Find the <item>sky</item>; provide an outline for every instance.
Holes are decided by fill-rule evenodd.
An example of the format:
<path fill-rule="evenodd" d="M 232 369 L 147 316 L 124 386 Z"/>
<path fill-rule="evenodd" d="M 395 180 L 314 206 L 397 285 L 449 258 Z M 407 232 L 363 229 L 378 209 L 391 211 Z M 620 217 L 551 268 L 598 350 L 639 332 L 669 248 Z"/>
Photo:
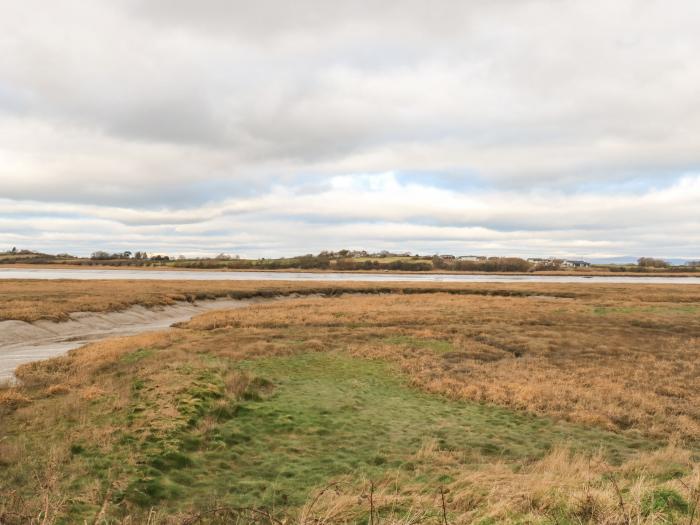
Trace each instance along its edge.
<path fill-rule="evenodd" d="M 440 253 L 613 259 L 624 255 L 700 259 L 700 2 L 693 0 L 551 0 L 387 1 L 87 0 L 0 0 L 0 250 L 12 247 L 85 255 L 97 250 L 197 255 L 285 256 L 340 248 Z"/>

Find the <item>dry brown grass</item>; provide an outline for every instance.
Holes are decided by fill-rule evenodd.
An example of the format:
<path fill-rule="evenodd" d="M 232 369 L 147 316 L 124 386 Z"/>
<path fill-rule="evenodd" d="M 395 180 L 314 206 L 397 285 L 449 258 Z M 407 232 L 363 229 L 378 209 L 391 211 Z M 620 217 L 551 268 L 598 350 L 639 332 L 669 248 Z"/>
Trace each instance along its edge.
<path fill-rule="evenodd" d="M 229 311 L 205 313 L 173 330 L 97 342 L 55 359 L 22 366 L 17 372 L 24 385 L 0 389 L 0 466 L 28 466 L 23 494 L 4 489 L 0 513 L 11 524 L 28 517 L 52 524 L 66 506 L 65 489 L 86 474 L 71 470 L 71 442 L 88 442 L 106 453 L 115 447 L 115 425 L 91 412 L 99 402 L 100 414 L 119 413 L 134 398 L 134 380 L 143 380 L 144 411 L 128 425 L 140 444 L 188 423 L 181 412 L 183 385 L 193 382 L 189 369 L 211 358 L 227 362 L 304 352 L 339 352 L 393 363 L 415 387 L 434 393 L 499 405 L 626 433 L 638 433 L 681 445 L 641 454 L 621 465 L 611 465 L 600 457 L 573 453 L 566 447 L 556 449 L 543 459 L 517 466 L 490 460 L 465 468 L 434 442 L 428 442 L 415 454 L 416 474 L 438 467 L 453 470 L 444 487 L 449 523 L 471 523 L 478 517 L 498 524 L 518 515 L 521 523 L 570 523 L 557 514 L 563 507 L 581 523 L 634 524 L 665 523 L 666 517 L 645 508 L 647 496 L 659 487 L 674 491 L 690 502 L 697 498 L 700 476 L 697 461 L 687 449 L 697 450 L 700 422 L 700 288 L 692 287 L 564 285 L 470 286 L 445 287 L 468 295 L 449 293 L 354 295 L 332 298 L 310 297 Z M 371 483 L 378 523 L 442 523 L 440 486 L 427 487 L 399 473 Z M 369 481 L 347 478 L 294 515 L 294 523 L 335 523 L 367 519 Z M 105 282 L 91 286 L 90 307 L 114 304 L 99 294 L 115 294 L 123 286 L 122 304 L 144 297 L 170 298 L 166 283 L 132 284 Z M 57 299 L 45 308 L 29 301 L 40 312 L 65 311 L 57 298 L 71 295 L 81 283 L 25 283 L 10 292 L 19 296 L 24 285 L 38 293 L 48 285 Z M 202 509 L 179 515 L 128 508 L 130 522 L 179 523 Z M 70 501 L 99 508 L 106 497 L 105 488 L 96 481 L 83 487 Z M 233 398 L 242 396 L 252 379 L 242 372 L 224 375 L 222 389 Z M 22 436 L 27 432 L 51 444 L 44 457 L 37 457 Z M 298 283 L 263 288 L 266 293 L 292 292 Z M 113 490 L 123 490 L 121 472 L 110 472 Z M 660 476 L 678 465 L 681 473 L 659 484 Z M 157 350 L 157 359 L 139 358 L 142 349 Z M 203 432 L 217 423 L 208 416 L 199 422 Z M 123 464 L 126 470 L 139 463 L 136 454 Z M 3 439 L 2 428 L 12 427 L 13 439 Z M 245 292 L 257 291 L 253 283 L 244 283 Z M 387 291 L 416 291 L 411 286 Z M 319 291 L 317 285 L 297 289 Z"/>
<path fill-rule="evenodd" d="M 640 296 L 647 300 L 658 300 L 683 303 L 696 302 L 700 296 L 700 286 L 662 286 L 641 285 L 623 286 L 514 283 L 510 284 L 477 283 L 390 283 L 294 282 L 220 281 L 97 280 L 91 281 L 65 280 L 0 280 L 0 320 L 14 319 L 31 322 L 40 319 L 65 320 L 71 312 L 95 311 L 99 312 L 121 310 L 136 304 L 148 307 L 171 304 L 176 301 L 191 301 L 224 297 L 241 298 L 297 293 L 302 294 L 356 292 L 376 293 L 448 291 L 469 294 L 535 294 L 573 296 L 597 296 L 615 300 L 619 294 L 628 295 L 631 301 Z"/>
<path fill-rule="evenodd" d="M 514 290 L 540 294 L 524 297 L 439 294 L 355 295 L 332 299 L 313 297 L 277 304 L 257 305 L 250 308 L 206 313 L 183 325 L 187 329 L 98 342 L 68 356 L 22 366 L 17 373 L 27 386 L 44 385 L 48 388 L 62 389 L 67 375 L 71 384 L 85 384 L 95 373 L 135 345 L 156 348 L 187 348 L 238 359 L 246 355 L 284 354 L 294 350 L 284 340 L 294 333 L 306 340 L 305 349 L 326 349 L 342 347 L 353 354 L 396 362 L 415 385 L 427 391 L 515 408 L 615 430 L 638 430 L 653 436 L 676 436 L 691 440 L 700 435 L 700 289 L 692 287 L 620 286 L 616 287 L 529 285 Z M 543 294 L 571 294 L 574 298 L 557 298 Z M 443 342 L 448 346 L 435 349 L 435 342 Z M 7 399 L 4 404 L 24 402 Z M 101 292 L 114 293 L 111 286 Z M 72 290 L 73 283 L 62 283 Z"/>
<path fill-rule="evenodd" d="M 505 462 L 484 464 L 475 469 L 462 470 L 453 481 L 429 491 L 420 483 L 404 483 L 396 478 L 387 478 L 378 482 L 346 478 L 331 486 L 320 489 L 301 511 L 298 522 L 305 524 L 357 523 L 368 515 L 370 494 L 377 524 L 393 525 L 413 523 L 443 524 L 446 517 L 449 523 L 460 524 L 483 523 L 513 523 L 513 516 L 519 516 L 517 523 L 591 523 L 609 525 L 635 524 L 648 525 L 674 522 L 664 512 L 649 510 L 648 495 L 660 487 L 653 477 L 666 473 L 670 465 L 683 465 L 689 469 L 687 474 L 664 484 L 664 490 L 672 490 L 688 501 L 697 501 L 700 484 L 700 466 L 691 459 L 687 451 L 670 446 L 654 452 L 640 454 L 638 458 L 620 466 L 611 466 L 601 456 L 577 454 L 565 447 L 557 447 L 546 456 L 516 471 Z M 419 474 L 422 468 L 435 465 L 435 459 L 449 465 L 454 461 L 447 453 L 434 451 L 427 456 L 422 449 L 416 456 Z"/>
<path fill-rule="evenodd" d="M 197 330 L 218 330 L 217 338 L 227 333 L 248 334 L 267 338 L 278 329 L 311 332 L 324 348 L 341 345 L 355 355 L 397 362 L 413 384 L 431 392 L 505 406 L 615 430 L 637 430 L 653 436 L 676 436 L 693 440 L 700 435 L 700 302 L 677 303 L 672 291 L 666 302 L 661 291 L 652 289 L 647 297 L 630 291 L 622 301 L 617 289 L 575 299 L 553 299 L 549 297 L 477 297 L 446 294 L 304 299 L 280 307 L 275 304 L 233 311 L 214 312 L 197 317 L 185 326 Z M 595 313 L 612 306 L 627 310 Z"/>

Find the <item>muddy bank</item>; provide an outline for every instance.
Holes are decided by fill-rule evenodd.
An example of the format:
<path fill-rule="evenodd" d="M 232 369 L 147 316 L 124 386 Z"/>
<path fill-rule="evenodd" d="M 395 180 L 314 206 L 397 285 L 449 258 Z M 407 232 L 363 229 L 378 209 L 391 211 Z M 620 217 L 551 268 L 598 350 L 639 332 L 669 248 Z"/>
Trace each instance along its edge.
<path fill-rule="evenodd" d="M 135 306 L 123 311 L 102 313 L 88 312 L 72 313 L 69 321 L 57 322 L 42 320 L 31 323 L 16 320 L 0 321 L 0 381 L 12 379 L 16 367 L 24 363 L 56 356 L 93 341 L 109 337 L 130 335 L 167 328 L 174 323 L 188 320 L 196 315 L 210 310 L 241 308 L 253 304 L 270 301 L 272 299 L 254 299 L 242 300 L 222 299 L 195 303 L 180 303 L 175 305 L 149 309 L 141 306 Z"/>

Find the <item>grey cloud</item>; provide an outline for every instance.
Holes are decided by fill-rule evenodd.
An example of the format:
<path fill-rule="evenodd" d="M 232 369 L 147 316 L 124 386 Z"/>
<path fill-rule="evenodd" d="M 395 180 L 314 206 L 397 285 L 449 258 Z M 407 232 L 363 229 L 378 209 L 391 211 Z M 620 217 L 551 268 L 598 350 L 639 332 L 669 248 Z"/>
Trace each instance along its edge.
<path fill-rule="evenodd" d="M 589 194 L 569 195 L 553 192 L 545 195 L 491 192 L 466 196 L 448 191 L 414 185 L 402 186 L 388 175 L 376 180 L 369 180 L 366 188 L 355 179 L 338 180 L 326 191 L 311 195 L 296 195 L 285 190 L 250 198 L 210 204 L 191 211 L 144 210 L 77 205 L 51 206 L 35 202 L 0 201 L 0 217 L 5 216 L 6 232 L 0 219 L 0 242 L 16 243 L 23 239 L 48 246 L 74 238 L 82 243 L 104 236 L 112 246 L 134 247 L 149 242 L 163 250 L 182 246 L 196 252 L 226 251 L 265 256 L 326 248 L 400 246 L 415 251 L 431 252 L 441 247 L 463 253 L 476 250 L 502 253 L 575 255 L 592 257 L 602 253 L 617 255 L 641 253 L 678 257 L 694 257 L 700 242 L 700 217 L 696 204 L 700 198 L 700 176 L 688 176 L 669 188 L 648 191 L 638 196 Z"/>
<path fill-rule="evenodd" d="M 127 237 L 143 226 L 155 227 L 142 235 L 167 245 L 169 235 L 197 247 L 196 235 L 230 231 L 270 221 L 273 233 L 252 232 L 263 246 L 284 246 L 273 234 L 286 217 L 304 224 L 326 224 L 329 232 L 347 224 L 407 223 L 413 236 L 423 224 L 429 237 L 449 228 L 485 227 L 491 234 L 526 230 L 535 238 L 555 223 L 574 239 L 583 230 L 591 243 L 622 228 L 648 244 L 663 242 L 631 228 L 649 210 L 664 225 L 698 224 L 698 211 L 675 195 L 672 208 L 661 202 L 618 201 L 606 185 L 644 180 L 646 188 L 665 187 L 700 166 L 700 64 L 697 60 L 699 3 L 686 0 L 670 5 L 659 0 L 606 2 L 601 0 L 433 2 L 224 1 L 136 0 L 48 3 L 29 0 L 0 7 L 0 199 L 34 202 L 47 213 L 75 203 L 78 214 L 120 225 Z M 335 178 L 405 172 L 425 174 L 423 192 L 401 193 L 404 203 L 391 202 L 391 195 L 364 188 L 350 207 L 327 202 Z M 441 179 L 452 208 L 421 204 L 432 179 Z M 469 209 L 472 182 L 491 210 Z M 548 190 L 557 195 L 553 211 L 544 195 Z M 177 227 L 198 230 L 186 239 Z M 579 198 L 583 189 L 592 195 L 590 203 Z M 610 197 L 610 209 L 595 206 Z"/>

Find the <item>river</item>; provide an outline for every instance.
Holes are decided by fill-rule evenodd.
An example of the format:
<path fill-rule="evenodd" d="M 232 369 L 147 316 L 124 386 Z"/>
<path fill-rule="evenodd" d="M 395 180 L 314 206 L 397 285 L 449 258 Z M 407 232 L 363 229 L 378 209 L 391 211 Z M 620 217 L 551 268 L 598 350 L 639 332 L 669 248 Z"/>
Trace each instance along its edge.
<path fill-rule="evenodd" d="M 516 283 L 520 282 L 559 283 L 647 284 L 672 284 L 679 285 L 700 284 L 700 277 L 625 276 L 621 275 L 599 276 L 564 275 L 560 276 L 544 275 L 463 274 L 450 274 L 428 273 L 423 274 L 373 273 L 299 272 L 214 271 L 194 270 L 150 270 L 104 269 L 0 268 L 0 279 L 46 279 L 50 280 L 69 279 L 88 280 L 92 279 L 123 280 L 201 280 L 288 281 L 313 281 L 392 282 L 420 282 L 433 283 L 437 282 L 464 283 Z"/>

